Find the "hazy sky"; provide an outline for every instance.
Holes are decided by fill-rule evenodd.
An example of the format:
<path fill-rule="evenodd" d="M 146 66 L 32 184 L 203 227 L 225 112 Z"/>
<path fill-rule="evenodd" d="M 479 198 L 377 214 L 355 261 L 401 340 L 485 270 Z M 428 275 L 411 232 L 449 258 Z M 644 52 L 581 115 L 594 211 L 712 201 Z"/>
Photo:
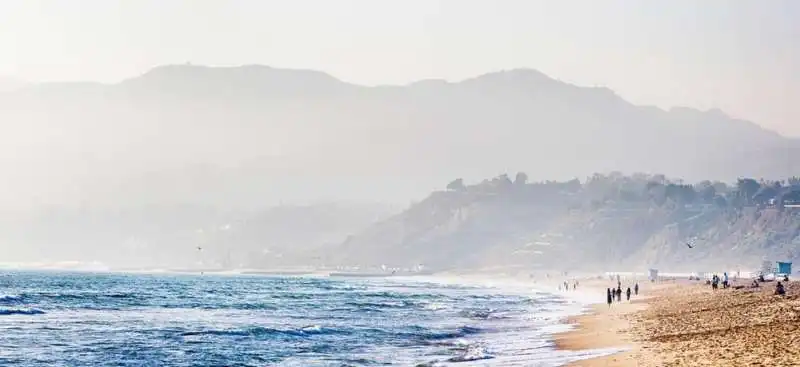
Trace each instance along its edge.
<path fill-rule="evenodd" d="M 214 0 L 1 0 L 0 5 L 0 74 L 35 81 L 88 80 L 114 82 L 143 73 L 149 68 L 163 64 L 188 62 L 212 65 L 266 64 L 270 66 L 321 69 L 347 81 L 365 84 L 404 83 L 423 78 L 461 79 L 496 70 L 522 67 L 535 68 L 557 78 L 583 85 L 605 85 L 635 103 L 663 106 L 684 105 L 702 108 L 719 107 L 735 116 L 750 119 L 782 133 L 800 136 L 800 63 L 800 1 L 738 0 L 546 1 L 394 0 Z"/>

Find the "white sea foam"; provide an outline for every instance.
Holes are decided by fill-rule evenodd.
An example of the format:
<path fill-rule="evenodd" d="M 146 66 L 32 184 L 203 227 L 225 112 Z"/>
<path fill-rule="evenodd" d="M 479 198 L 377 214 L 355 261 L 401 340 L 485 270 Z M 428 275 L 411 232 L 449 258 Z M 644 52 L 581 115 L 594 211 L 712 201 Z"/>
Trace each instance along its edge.
<path fill-rule="evenodd" d="M 486 355 L 474 351 L 470 354 L 465 354 L 463 360 L 459 360 L 461 366 L 561 366 L 575 361 L 608 355 L 624 351 L 624 348 L 608 348 L 578 351 L 563 351 L 555 349 L 553 334 L 571 330 L 573 326 L 565 323 L 568 317 L 585 313 L 591 304 L 605 301 L 605 293 L 593 288 L 559 291 L 557 285 L 543 284 L 517 277 L 491 276 L 480 275 L 460 276 L 442 276 L 398 277 L 391 280 L 399 282 L 422 282 L 445 285 L 463 286 L 495 289 L 501 293 L 528 296 L 535 302 L 547 300 L 562 300 L 563 302 L 539 307 L 525 320 L 508 320 L 512 323 L 533 323 L 535 328 L 517 332 L 498 333 L 490 336 L 485 349 L 479 349 Z"/>

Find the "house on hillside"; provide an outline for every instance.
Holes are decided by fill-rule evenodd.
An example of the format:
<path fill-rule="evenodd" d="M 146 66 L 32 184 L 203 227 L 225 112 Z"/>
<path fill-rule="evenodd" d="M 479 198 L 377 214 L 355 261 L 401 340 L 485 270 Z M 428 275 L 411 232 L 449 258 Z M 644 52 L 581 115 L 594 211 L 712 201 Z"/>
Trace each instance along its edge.
<path fill-rule="evenodd" d="M 775 207 L 779 205 L 779 201 L 778 199 L 781 193 L 780 189 L 773 186 L 762 186 L 752 197 L 752 202 L 758 206 L 761 209 L 768 207 Z"/>
<path fill-rule="evenodd" d="M 786 209 L 790 209 L 795 210 L 800 209 L 800 187 L 793 187 L 779 195 L 777 199 L 777 205 L 781 208 Z"/>
<path fill-rule="evenodd" d="M 800 209 L 800 186 L 791 186 L 779 190 L 769 187 L 763 187 L 753 196 L 753 200 L 761 208 L 788 209 Z"/>

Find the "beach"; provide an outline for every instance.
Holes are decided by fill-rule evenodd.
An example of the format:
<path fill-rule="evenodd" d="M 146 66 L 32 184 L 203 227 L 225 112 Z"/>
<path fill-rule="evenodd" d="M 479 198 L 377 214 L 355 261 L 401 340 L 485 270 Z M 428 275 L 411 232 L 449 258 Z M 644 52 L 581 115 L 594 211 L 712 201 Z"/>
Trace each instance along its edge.
<path fill-rule="evenodd" d="M 774 296 L 776 282 L 761 283 L 761 288 L 749 288 L 750 280 L 741 280 L 730 288 L 714 290 L 703 282 L 691 282 L 686 279 L 653 283 L 642 284 L 641 297 L 635 297 L 629 302 L 593 305 L 589 313 L 568 319 L 576 326 L 574 330 L 556 335 L 555 342 L 559 349 L 572 351 L 605 348 L 622 348 L 622 352 L 603 357 L 579 361 L 568 365 L 574 367 L 633 366 L 800 366 L 800 282 L 788 282 L 786 296 Z M 604 288 L 598 288 L 598 292 L 605 292 Z"/>

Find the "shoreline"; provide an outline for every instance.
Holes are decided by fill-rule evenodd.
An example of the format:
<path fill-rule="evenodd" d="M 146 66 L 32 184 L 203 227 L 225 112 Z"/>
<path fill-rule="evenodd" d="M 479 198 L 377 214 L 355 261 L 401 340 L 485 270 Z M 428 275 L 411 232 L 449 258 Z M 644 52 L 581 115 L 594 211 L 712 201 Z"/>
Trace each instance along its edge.
<path fill-rule="evenodd" d="M 588 367 L 605 366 L 637 366 L 637 364 L 607 364 L 617 358 L 631 356 L 631 339 L 609 338 L 605 335 L 600 343 L 590 341 L 602 325 L 598 325 L 597 320 L 602 321 L 607 314 L 608 305 L 595 302 L 601 297 L 605 299 L 606 286 L 610 281 L 604 277 L 587 275 L 571 278 L 580 282 L 576 290 L 563 291 L 559 289 L 560 282 L 551 279 L 534 281 L 531 277 L 506 274 L 464 274 L 441 273 L 428 277 L 419 277 L 414 280 L 425 280 L 444 283 L 495 288 L 505 293 L 526 294 L 533 292 L 541 292 L 561 298 L 569 302 L 563 306 L 560 320 L 550 325 L 553 329 L 544 333 L 552 351 L 556 353 L 558 359 L 566 366 Z M 643 310 L 647 305 L 647 298 L 641 295 L 646 290 L 654 288 L 652 285 L 640 283 L 640 294 L 637 299 L 632 295 L 631 300 L 613 304 L 611 309 L 617 311 L 613 316 L 620 316 Z M 632 289 L 636 279 L 627 279 Z"/>
<path fill-rule="evenodd" d="M 564 332 L 553 334 L 553 340 L 556 350 L 574 352 L 603 351 L 608 352 L 600 356 L 577 360 L 567 364 L 568 367 L 606 367 L 615 366 L 619 367 L 640 366 L 639 361 L 643 353 L 643 345 L 634 338 L 632 317 L 648 309 L 656 294 L 662 289 L 677 286 L 673 283 L 661 284 L 653 284 L 649 282 L 641 282 L 639 295 L 632 295 L 630 301 L 625 300 L 624 294 L 622 302 L 613 302 L 610 306 L 606 303 L 595 302 L 588 305 L 584 313 L 568 317 L 564 322 L 572 328 Z M 604 295 L 609 281 L 603 280 L 597 280 L 590 285 L 600 295 Z M 630 280 L 623 280 L 626 289 L 629 285 Z"/>
<path fill-rule="evenodd" d="M 775 295 L 777 282 L 765 282 L 751 288 L 749 279 L 735 280 L 730 288 L 715 290 L 702 282 L 677 280 L 648 284 L 650 289 L 643 292 L 646 296 L 622 304 L 594 305 L 589 313 L 568 319 L 575 329 L 555 335 L 558 350 L 595 350 L 599 348 L 619 348 L 620 352 L 597 358 L 584 359 L 566 365 L 573 367 L 688 366 L 797 366 L 800 354 L 800 281 L 783 282 L 787 295 Z"/>
<path fill-rule="evenodd" d="M 552 335 L 556 350 L 575 352 L 582 352 L 600 350 L 610 351 L 604 355 L 570 362 L 567 367 L 626 366 L 637 366 L 636 357 L 641 351 L 641 345 L 635 341 L 629 333 L 631 323 L 626 316 L 642 311 L 648 307 L 646 298 L 623 303 L 609 305 L 596 303 L 589 306 L 589 311 L 583 314 L 567 318 L 566 323 L 573 329 Z"/>
<path fill-rule="evenodd" d="M 545 344 L 541 346 L 556 353 L 549 360 L 551 364 L 557 360 L 565 366 L 582 367 L 616 366 L 620 367 L 639 366 L 653 366 L 657 364 L 644 364 L 640 362 L 644 355 L 649 359 L 656 352 L 644 346 L 635 333 L 633 317 L 643 313 L 665 288 L 690 288 L 697 289 L 686 282 L 666 280 L 660 283 L 641 282 L 639 296 L 632 296 L 630 301 L 615 302 L 610 306 L 596 301 L 605 300 L 606 286 L 617 281 L 602 277 L 571 278 L 580 282 L 577 289 L 566 291 L 557 290 L 559 284 L 552 279 L 538 279 L 522 274 L 465 274 L 439 273 L 437 274 L 403 275 L 381 278 L 400 280 L 408 280 L 446 284 L 454 284 L 494 288 L 508 294 L 517 294 L 546 293 L 568 301 L 560 308 L 565 311 L 552 320 L 554 328 L 544 332 Z M 623 289 L 634 286 L 635 279 L 623 279 Z M 271 274 L 269 275 L 311 277 L 313 274 Z M 249 275 L 254 276 L 267 275 L 259 272 L 254 274 L 223 274 L 226 275 Z"/>

